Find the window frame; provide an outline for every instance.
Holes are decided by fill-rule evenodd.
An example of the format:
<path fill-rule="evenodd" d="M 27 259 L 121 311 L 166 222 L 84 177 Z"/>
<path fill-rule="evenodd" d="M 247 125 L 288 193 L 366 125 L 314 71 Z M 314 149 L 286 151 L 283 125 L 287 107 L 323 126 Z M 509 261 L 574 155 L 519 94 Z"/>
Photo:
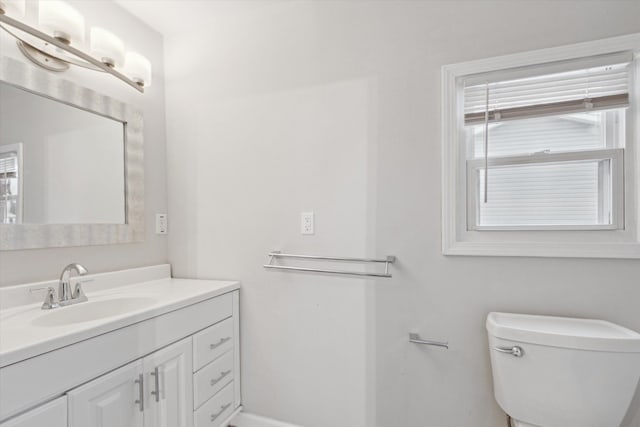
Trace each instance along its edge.
<path fill-rule="evenodd" d="M 611 194 L 606 195 L 611 198 L 611 224 L 577 225 L 520 225 L 490 226 L 477 224 L 477 208 L 480 195 L 478 191 L 478 183 L 474 170 L 484 168 L 485 161 L 480 158 L 466 160 L 467 169 L 466 173 L 467 177 L 466 191 L 467 195 L 467 230 L 474 231 L 492 231 L 501 230 L 505 231 L 528 230 L 597 230 L 624 229 L 624 148 L 615 149 L 602 149 L 546 153 L 536 153 L 529 155 L 519 155 L 499 157 L 489 157 L 487 163 L 489 167 L 528 165 L 541 165 L 549 163 L 564 163 L 591 160 L 605 161 L 610 159 L 611 165 Z M 606 188 L 601 191 L 606 192 Z"/>
<path fill-rule="evenodd" d="M 639 69 L 640 33 L 559 47 L 544 49 L 444 66 L 442 71 L 442 250 L 444 255 L 515 256 L 614 258 L 640 258 L 640 241 L 638 215 L 640 210 L 637 178 L 640 167 L 638 144 L 640 117 L 637 104 L 640 99 L 638 80 Z M 632 50 L 634 61 L 630 70 L 630 105 L 625 112 L 626 134 L 626 145 L 625 149 L 611 147 L 596 150 L 603 159 L 611 158 L 613 172 L 611 180 L 622 180 L 623 194 L 612 194 L 612 226 L 605 229 L 600 224 L 595 231 L 590 227 L 535 228 L 531 229 L 516 227 L 489 231 L 491 227 L 484 226 L 480 229 L 469 229 L 469 200 L 476 195 L 467 193 L 469 179 L 464 124 L 462 80 L 478 74 L 502 71 L 560 61 L 587 59 L 592 56 L 616 53 Z M 530 160 L 549 160 L 553 158 L 569 158 L 567 153 L 532 154 Z M 489 165 L 496 165 L 504 159 L 489 158 Z M 586 151 L 570 152 L 573 157 Z M 473 164 L 476 159 L 468 159 Z"/>

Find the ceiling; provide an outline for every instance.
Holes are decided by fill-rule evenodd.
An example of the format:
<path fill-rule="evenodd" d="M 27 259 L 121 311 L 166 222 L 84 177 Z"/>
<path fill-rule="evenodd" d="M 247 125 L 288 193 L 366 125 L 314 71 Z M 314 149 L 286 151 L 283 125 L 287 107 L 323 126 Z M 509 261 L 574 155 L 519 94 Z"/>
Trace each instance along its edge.
<path fill-rule="evenodd" d="M 185 31 L 194 26 L 203 26 L 210 25 L 213 20 L 222 19 L 249 12 L 259 8 L 281 2 L 285 0 L 114 0 L 120 5 L 162 34 L 169 35 Z"/>

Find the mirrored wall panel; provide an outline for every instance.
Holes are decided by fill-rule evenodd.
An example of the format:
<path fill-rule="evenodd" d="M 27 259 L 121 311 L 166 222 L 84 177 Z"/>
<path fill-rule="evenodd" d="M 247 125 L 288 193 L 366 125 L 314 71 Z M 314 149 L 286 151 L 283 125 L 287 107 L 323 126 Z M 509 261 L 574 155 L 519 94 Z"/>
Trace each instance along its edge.
<path fill-rule="evenodd" d="M 0 82 L 0 224 L 126 224 L 125 139 L 125 123 L 91 112 Z"/>

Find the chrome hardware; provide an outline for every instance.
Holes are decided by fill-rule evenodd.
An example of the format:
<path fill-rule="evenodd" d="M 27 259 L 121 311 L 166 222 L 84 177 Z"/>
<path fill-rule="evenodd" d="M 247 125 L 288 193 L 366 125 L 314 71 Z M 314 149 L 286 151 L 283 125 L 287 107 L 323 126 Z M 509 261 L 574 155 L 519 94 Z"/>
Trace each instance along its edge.
<path fill-rule="evenodd" d="M 155 391 L 151 391 L 151 395 L 155 395 L 155 402 L 159 402 L 160 398 L 160 394 L 159 375 L 159 370 L 157 366 L 152 373 L 151 371 L 150 375 L 154 377 L 155 387 Z"/>
<path fill-rule="evenodd" d="M 270 259 L 268 264 L 263 265 L 264 268 L 269 269 L 287 270 L 305 272 L 312 272 L 334 274 L 373 277 L 380 277 L 389 278 L 393 276 L 389 273 L 389 266 L 396 261 L 396 256 L 388 256 L 384 259 L 356 258 L 335 257 L 308 255 L 284 254 L 277 251 L 273 251 L 268 254 Z M 375 273 L 339 270 L 334 270 L 300 267 L 277 265 L 273 264 L 274 260 L 279 258 L 289 258 L 313 260 L 320 260 L 344 262 L 367 263 L 385 263 L 385 269 L 384 273 Z"/>
<path fill-rule="evenodd" d="M 78 281 L 75 286 L 72 296 L 72 299 L 75 303 L 88 301 L 88 299 L 83 290 L 82 285 L 85 283 L 93 282 L 93 279 L 85 279 L 87 280 Z"/>
<path fill-rule="evenodd" d="M 515 346 L 511 347 L 494 347 L 494 350 L 503 353 L 512 355 L 515 357 L 520 357 L 524 356 L 524 350 L 519 346 Z"/>
<path fill-rule="evenodd" d="M 231 403 L 227 403 L 229 404 L 223 405 L 220 407 L 221 409 L 218 413 L 214 414 L 211 415 L 210 420 L 212 422 L 214 422 L 225 410 L 231 406 Z"/>
<path fill-rule="evenodd" d="M 537 155 L 550 154 L 551 152 L 551 150 L 549 149 L 545 149 L 543 150 L 530 153 L 530 155 Z"/>
<path fill-rule="evenodd" d="M 65 302 L 73 299 L 73 296 L 71 292 L 70 281 L 71 272 L 75 270 L 80 276 L 88 274 L 88 272 L 81 264 L 73 263 L 66 266 L 63 270 L 60 277 L 59 281 L 59 285 L 58 294 L 61 305 Z"/>
<path fill-rule="evenodd" d="M 0 28 L 17 39 L 18 43 L 29 47 L 31 49 L 23 52 L 30 60 L 46 69 L 56 71 L 62 71 L 72 64 L 96 71 L 107 72 L 142 93 L 144 92 L 144 86 L 124 74 L 119 70 L 104 63 L 86 52 L 66 42 L 65 38 L 55 32 L 51 35 L 29 24 L 0 12 Z M 56 63 L 57 67 L 50 66 L 50 62 Z M 33 55 L 31 51 L 36 51 L 39 55 Z"/>
<path fill-rule="evenodd" d="M 45 310 L 52 309 L 54 309 L 60 307 L 59 303 L 57 302 L 56 293 L 55 289 L 53 287 L 50 287 L 46 288 L 46 292 L 47 291 L 44 302 L 43 303 L 41 308 Z M 32 290 L 32 291 L 41 290 L 39 289 L 34 289 L 36 290 Z"/>
<path fill-rule="evenodd" d="M 140 374 L 138 379 L 134 381 L 135 384 L 139 384 L 139 398 L 133 403 L 141 405 L 140 406 L 140 412 L 144 412 L 144 379 L 143 374 Z"/>
<path fill-rule="evenodd" d="M 220 375 L 217 379 L 213 379 L 210 381 L 210 385 L 213 386 L 218 383 L 231 373 L 231 370 L 227 370 L 220 373 Z"/>
<path fill-rule="evenodd" d="M 218 347 L 222 345 L 228 341 L 231 340 L 231 337 L 227 337 L 225 338 L 221 338 L 219 342 L 214 344 L 210 344 L 210 350 L 213 350 Z"/>
<path fill-rule="evenodd" d="M 89 279 L 82 281 L 78 281 L 73 292 L 71 292 L 70 279 L 71 272 L 75 270 L 81 277 L 89 273 L 81 264 L 73 263 L 64 268 L 60 277 L 59 282 L 57 297 L 54 289 L 49 287 L 43 304 L 42 309 L 47 310 L 89 301 L 82 288 L 82 284 L 93 280 L 94 279 Z M 30 292 L 36 292 L 45 288 L 35 288 L 30 290 Z"/>
<path fill-rule="evenodd" d="M 409 341 L 413 343 L 424 345 L 434 346 L 441 347 L 448 349 L 449 347 L 448 342 L 441 342 L 429 340 L 425 340 L 420 337 L 417 333 L 410 333 L 409 336 Z"/>

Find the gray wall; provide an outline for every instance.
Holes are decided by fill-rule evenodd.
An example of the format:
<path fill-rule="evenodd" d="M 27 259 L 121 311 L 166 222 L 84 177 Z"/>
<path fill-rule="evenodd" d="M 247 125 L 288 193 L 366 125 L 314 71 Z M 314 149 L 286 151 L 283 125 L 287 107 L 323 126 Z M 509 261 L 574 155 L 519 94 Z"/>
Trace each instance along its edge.
<path fill-rule="evenodd" d="M 144 243 L 123 245 L 17 251 L 0 251 L 0 286 L 54 278 L 58 276 L 63 267 L 71 262 L 80 262 L 93 273 L 168 262 L 167 237 L 154 235 L 154 213 L 167 211 L 166 184 L 166 160 L 163 52 L 162 36 L 110 0 L 78 1 L 69 1 L 85 16 L 87 27 L 93 25 L 107 28 L 122 38 L 128 49 L 140 52 L 153 63 L 153 84 L 143 96 L 111 76 L 77 68 L 60 75 L 63 79 L 74 80 L 79 84 L 135 106 L 143 112 L 145 124 L 145 191 L 146 235 Z M 0 55 L 17 58 L 34 67 L 18 50 L 13 39 L 4 32 L 0 32 Z M 23 119 L 24 126 L 34 126 L 26 114 Z"/>
<path fill-rule="evenodd" d="M 640 330 L 640 261 L 555 259 L 443 257 L 440 250 L 440 67 L 446 64 L 584 41 L 640 31 L 640 3 L 636 1 L 351 1 L 311 2 L 283 2 L 216 20 L 213 16 L 209 26 L 167 37 L 169 191 L 172 222 L 170 258 L 178 275 L 242 279 L 243 397 L 248 411 L 312 427 L 343 425 L 382 427 L 495 427 L 505 422 L 493 398 L 484 318 L 492 310 L 600 317 Z M 370 282 L 322 276 L 268 273 L 260 267 L 271 249 L 337 255 L 398 255 L 393 279 Z M 450 340 L 450 351 L 420 348 L 407 344 L 407 331 L 415 328 L 428 338 Z M 310 237 L 299 236 L 299 212 L 316 211 L 317 233 Z M 193 55 L 194 48 L 207 54 Z"/>

